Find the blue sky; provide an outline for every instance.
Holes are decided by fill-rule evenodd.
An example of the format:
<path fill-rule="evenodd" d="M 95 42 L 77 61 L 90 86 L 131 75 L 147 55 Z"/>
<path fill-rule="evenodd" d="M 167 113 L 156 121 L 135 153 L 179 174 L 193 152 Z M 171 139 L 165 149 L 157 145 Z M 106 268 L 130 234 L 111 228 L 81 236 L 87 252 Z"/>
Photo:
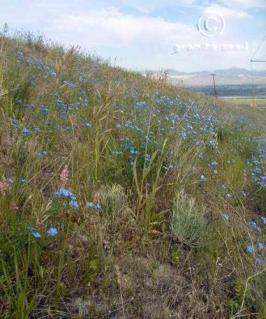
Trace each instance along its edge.
<path fill-rule="evenodd" d="M 63 0 L 0 0 L 1 13 L 0 18 L 0 24 L 8 23 L 11 31 L 17 30 L 31 31 L 45 36 L 66 46 L 77 45 L 88 52 L 99 55 L 112 63 L 131 69 L 139 70 L 146 69 L 164 69 L 169 68 L 184 71 L 190 71 L 210 70 L 233 67 L 244 67 L 250 69 L 250 59 L 263 39 L 266 35 L 266 0 L 221 0 L 217 1 L 189 0 Z M 260 49 L 257 54 L 259 58 L 266 58 L 266 45 Z M 257 68 L 266 69 L 266 64 L 256 64 Z"/>

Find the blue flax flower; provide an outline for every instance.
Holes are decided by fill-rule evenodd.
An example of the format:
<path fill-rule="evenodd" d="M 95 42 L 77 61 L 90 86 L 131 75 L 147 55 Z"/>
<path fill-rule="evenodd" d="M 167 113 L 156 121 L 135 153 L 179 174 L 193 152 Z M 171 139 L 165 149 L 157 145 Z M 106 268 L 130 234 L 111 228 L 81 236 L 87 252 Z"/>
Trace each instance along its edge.
<path fill-rule="evenodd" d="M 50 227 L 47 231 L 48 236 L 53 237 L 57 236 L 58 235 L 58 231 L 57 228 L 53 227 Z"/>
<path fill-rule="evenodd" d="M 256 261 L 255 262 L 257 266 L 259 266 L 263 264 L 263 260 L 264 260 L 262 256 L 260 255 L 259 254 L 256 258 Z"/>
<path fill-rule="evenodd" d="M 218 162 L 214 161 L 212 161 L 211 164 L 212 167 L 216 167 L 220 164 Z"/>
<path fill-rule="evenodd" d="M 92 202 L 87 202 L 86 207 L 87 208 L 95 208 L 95 204 Z"/>
<path fill-rule="evenodd" d="M 255 252 L 255 249 L 253 245 L 248 245 L 247 248 L 247 252 L 252 254 L 253 253 Z"/>
<path fill-rule="evenodd" d="M 76 200 L 76 196 L 70 191 L 62 187 L 61 187 L 58 192 L 55 193 L 56 196 L 60 198 L 62 198 L 69 199 L 74 201 Z"/>
<path fill-rule="evenodd" d="M 24 136 L 29 136 L 33 133 L 32 132 L 31 130 L 27 128 L 23 128 L 22 132 Z"/>
<path fill-rule="evenodd" d="M 261 232 L 261 228 L 254 222 L 250 222 L 249 225 L 251 229 L 257 232 Z"/>
<path fill-rule="evenodd" d="M 226 222 L 227 221 L 230 219 L 230 216 L 227 214 L 223 214 L 223 218 Z"/>
<path fill-rule="evenodd" d="M 74 209 L 78 209 L 79 207 L 79 205 L 77 201 L 75 200 L 71 200 L 69 203 L 70 207 Z"/>
<path fill-rule="evenodd" d="M 33 227 L 29 226 L 28 228 L 27 226 L 27 229 L 35 239 L 39 239 L 41 238 L 41 234 Z"/>

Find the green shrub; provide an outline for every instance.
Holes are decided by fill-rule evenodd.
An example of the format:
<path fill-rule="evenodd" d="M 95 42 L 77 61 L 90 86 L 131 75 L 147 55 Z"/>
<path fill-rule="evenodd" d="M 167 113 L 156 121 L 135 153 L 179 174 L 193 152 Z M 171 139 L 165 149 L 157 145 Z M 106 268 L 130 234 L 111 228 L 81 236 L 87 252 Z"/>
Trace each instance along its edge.
<path fill-rule="evenodd" d="M 182 191 L 178 193 L 174 201 L 173 209 L 172 214 L 172 230 L 173 234 L 177 237 L 180 242 L 191 247 L 198 246 L 202 244 L 204 236 L 206 233 L 207 228 L 206 209 L 204 206 L 197 204 L 194 198 L 189 196 L 182 190 Z"/>

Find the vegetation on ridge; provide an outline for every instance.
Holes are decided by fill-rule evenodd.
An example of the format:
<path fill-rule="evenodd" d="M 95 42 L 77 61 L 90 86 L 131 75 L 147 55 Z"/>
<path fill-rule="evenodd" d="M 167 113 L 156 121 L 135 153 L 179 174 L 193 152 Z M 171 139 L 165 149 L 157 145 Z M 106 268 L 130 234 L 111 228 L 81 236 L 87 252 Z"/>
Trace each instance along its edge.
<path fill-rule="evenodd" d="M 257 142 L 265 129 L 265 114 L 263 110 L 237 109 L 225 103 L 216 105 L 212 99 L 173 87 L 161 81 L 146 79 L 137 74 L 125 71 L 84 55 L 73 49 L 65 50 L 59 46 L 46 44 L 41 40 L 27 34 L 11 40 L 2 34 L 0 41 L 0 255 L 0 318 L 9 318 L 262 318 L 266 317 L 265 262 L 266 192 L 265 160 Z"/>

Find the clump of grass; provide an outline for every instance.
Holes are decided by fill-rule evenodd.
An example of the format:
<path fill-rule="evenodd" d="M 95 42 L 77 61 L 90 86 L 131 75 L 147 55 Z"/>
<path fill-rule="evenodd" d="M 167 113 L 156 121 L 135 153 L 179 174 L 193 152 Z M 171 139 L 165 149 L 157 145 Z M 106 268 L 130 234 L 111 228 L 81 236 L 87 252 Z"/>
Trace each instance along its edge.
<path fill-rule="evenodd" d="M 94 196 L 95 199 L 103 205 L 104 212 L 110 216 L 116 218 L 116 216 L 119 216 L 120 212 L 126 208 L 128 204 L 127 201 L 127 197 L 124 190 L 122 186 L 117 184 L 113 184 L 115 185 L 107 186 L 102 186 Z"/>
<path fill-rule="evenodd" d="M 180 242 L 192 248 L 197 247 L 203 244 L 207 229 L 207 217 L 206 219 L 207 212 L 207 208 L 202 205 L 197 204 L 194 198 L 188 195 L 182 189 L 176 196 L 174 200 L 173 208 L 172 213 L 172 220 L 171 225 L 173 234 L 177 237 Z"/>

